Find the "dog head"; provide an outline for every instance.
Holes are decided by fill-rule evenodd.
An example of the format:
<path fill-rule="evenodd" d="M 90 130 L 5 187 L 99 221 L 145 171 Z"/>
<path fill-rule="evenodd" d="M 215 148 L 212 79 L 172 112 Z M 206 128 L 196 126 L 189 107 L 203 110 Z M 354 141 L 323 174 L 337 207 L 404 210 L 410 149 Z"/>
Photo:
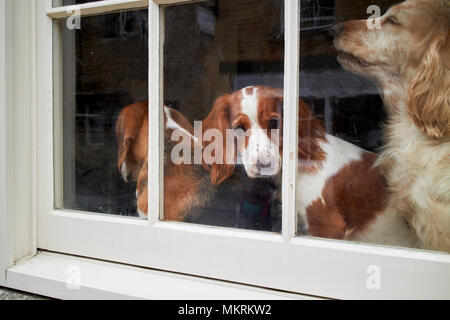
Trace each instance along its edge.
<path fill-rule="evenodd" d="M 283 90 L 262 86 L 252 86 L 237 91 L 230 95 L 225 95 L 217 99 L 211 112 L 204 122 L 204 129 L 214 128 L 219 129 L 222 133 L 224 149 L 223 156 L 223 164 L 212 163 L 211 168 L 211 178 L 214 185 L 219 184 L 231 175 L 235 168 L 235 162 L 226 161 L 227 157 L 236 161 L 236 154 L 241 158 L 246 172 L 249 177 L 254 178 L 277 175 L 281 170 L 283 150 Z M 325 158 L 325 152 L 321 149 L 319 141 L 325 141 L 325 130 L 319 120 L 315 117 L 306 103 L 300 100 L 298 115 L 298 155 L 299 165 L 304 170 L 314 171 L 321 165 L 321 161 Z M 232 133 L 232 139 L 227 131 Z"/>
<path fill-rule="evenodd" d="M 253 178 L 274 175 L 280 171 L 281 167 L 282 108 L 283 104 L 283 95 L 282 90 L 259 86 L 252 86 L 237 91 L 230 95 L 225 95 L 217 99 L 209 115 L 203 122 L 206 140 L 208 140 L 208 130 L 218 130 L 222 139 L 221 144 L 223 148 L 220 158 L 224 159 L 219 163 L 215 162 L 209 163 L 211 172 L 211 181 L 213 185 L 219 185 L 234 172 L 238 155 L 241 159 L 248 176 Z M 208 145 L 204 150 L 204 157 L 207 157 L 208 151 Z"/>
<path fill-rule="evenodd" d="M 382 88 L 382 95 L 396 96 L 406 102 L 403 106 L 401 103 L 391 103 L 389 107 L 395 109 L 390 111 L 405 111 L 412 119 L 417 127 L 430 137 L 437 138 L 448 136 L 450 132 L 450 78 L 449 74 L 450 58 L 449 30 L 450 22 L 450 7 L 447 0 L 408 0 L 390 8 L 384 15 L 374 20 L 359 20 L 343 22 L 334 26 L 335 36 L 335 46 L 338 52 L 338 60 L 344 68 L 373 80 Z M 398 107 L 406 110 L 394 110 Z"/>

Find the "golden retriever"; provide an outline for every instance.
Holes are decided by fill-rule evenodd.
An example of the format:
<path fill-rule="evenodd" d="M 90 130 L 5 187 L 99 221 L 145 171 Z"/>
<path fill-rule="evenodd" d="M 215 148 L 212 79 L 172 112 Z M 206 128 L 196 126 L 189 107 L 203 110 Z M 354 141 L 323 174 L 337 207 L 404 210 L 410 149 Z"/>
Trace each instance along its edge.
<path fill-rule="evenodd" d="M 450 79 L 449 71 L 450 59 L 450 0 L 408 0 L 390 8 L 385 14 L 377 19 L 379 28 L 372 28 L 367 20 L 349 21 L 335 25 L 335 46 L 338 52 L 338 60 L 344 68 L 373 80 L 376 84 L 388 112 L 389 119 L 385 129 L 385 145 L 378 162 L 385 172 L 392 195 L 391 205 L 407 219 L 417 235 L 420 248 L 446 251 L 450 252 Z"/>

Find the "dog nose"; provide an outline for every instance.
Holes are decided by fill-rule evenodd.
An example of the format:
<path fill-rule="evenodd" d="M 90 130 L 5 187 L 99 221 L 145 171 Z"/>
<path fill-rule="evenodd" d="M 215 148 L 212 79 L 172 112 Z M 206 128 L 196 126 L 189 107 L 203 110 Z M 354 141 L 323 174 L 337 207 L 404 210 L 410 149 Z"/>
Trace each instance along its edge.
<path fill-rule="evenodd" d="M 259 159 L 256 164 L 257 169 L 260 170 L 268 168 L 272 167 L 271 166 L 270 162 L 266 164 L 262 163 Z"/>
<path fill-rule="evenodd" d="M 128 183 L 132 181 L 133 176 L 131 172 L 129 173 L 127 173 L 125 178 L 125 182 Z"/>
<path fill-rule="evenodd" d="M 334 36 L 338 36 L 341 32 L 342 34 L 343 29 L 344 29 L 342 24 L 340 23 L 336 23 L 338 24 L 333 25 L 332 30 L 332 32 Z"/>

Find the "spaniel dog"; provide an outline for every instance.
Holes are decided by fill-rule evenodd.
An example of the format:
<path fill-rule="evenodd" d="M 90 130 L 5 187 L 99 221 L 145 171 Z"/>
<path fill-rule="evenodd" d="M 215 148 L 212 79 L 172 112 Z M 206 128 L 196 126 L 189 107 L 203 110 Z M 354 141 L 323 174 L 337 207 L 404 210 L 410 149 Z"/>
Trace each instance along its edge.
<path fill-rule="evenodd" d="M 386 141 L 383 152 L 377 162 L 386 175 L 391 195 L 390 206 L 403 215 L 414 229 L 422 248 L 450 252 L 450 43 L 450 6 L 448 0 L 408 0 L 390 8 L 385 14 L 374 21 L 363 20 L 342 22 L 335 26 L 335 46 L 338 52 L 338 60 L 344 68 L 374 81 L 378 87 L 389 117 L 385 130 Z M 379 28 L 373 27 L 378 24 Z"/>
<path fill-rule="evenodd" d="M 388 207 L 388 195 L 386 182 L 379 169 L 372 167 L 378 156 L 326 133 L 321 122 L 315 117 L 306 103 L 299 101 L 298 151 L 297 210 L 298 224 L 304 233 L 312 236 L 407 246 L 414 246 L 416 240 L 405 220 L 399 215 Z M 282 137 L 283 119 L 283 90 L 263 86 L 251 86 L 217 98 L 210 113 L 203 123 L 205 131 L 211 128 L 221 130 L 223 138 L 228 137 L 227 131 L 234 130 L 241 141 L 237 143 L 228 140 L 223 142 L 226 147 L 222 153 L 224 158 L 233 153 L 242 160 L 247 175 L 253 178 L 272 177 L 281 190 L 281 167 L 283 151 Z M 219 163 L 210 165 L 212 185 L 219 185 L 234 173 L 236 164 L 225 159 Z"/>
<path fill-rule="evenodd" d="M 209 181 L 209 175 L 200 164 L 173 163 L 172 158 L 172 151 L 178 140 L 174 141 L 172 137 L 174 132 L 178 138 L 183 138 L 182 142 L 190 144 L 191 148 L 196 142 L 193 133 L 194 129 L 190 123 L 180 112 L 168 107 L 164 107 L 164 139 L 165 143 L 164 154 L 164 219 L 171 221 L 183 221 L 197 216 L 201 211 L 211 200 L 215 192 Z M 148 102 L 142 102 L 127 106 L 121 110 L 116 125 L 116 134 L 118 142 L 118 169 L 122 175 L 125 182 L 137 182 L 136 196 L 138 213 L 141 218 L 146 218 L 148 214 L 148 166 L 149 162 L 148 155 Z"/>

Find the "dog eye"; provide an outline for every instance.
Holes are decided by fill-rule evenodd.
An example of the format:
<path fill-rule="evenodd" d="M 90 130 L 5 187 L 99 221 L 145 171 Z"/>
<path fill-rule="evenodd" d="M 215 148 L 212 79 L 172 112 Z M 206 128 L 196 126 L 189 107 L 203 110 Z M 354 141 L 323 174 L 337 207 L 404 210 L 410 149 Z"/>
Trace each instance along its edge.
<path fill-rule="evenodd" d="M 278 129 L 279 127 L 280 122 L 278 118 L 274 118 L 269 120 L 269 129 Z"/>
<path fill-rule="evenodd" d="M 394 25 L 400 25 L 400 23 L 395 18 L 391 16 L 392 17 L 388 17 L 387 22 Z"/>

